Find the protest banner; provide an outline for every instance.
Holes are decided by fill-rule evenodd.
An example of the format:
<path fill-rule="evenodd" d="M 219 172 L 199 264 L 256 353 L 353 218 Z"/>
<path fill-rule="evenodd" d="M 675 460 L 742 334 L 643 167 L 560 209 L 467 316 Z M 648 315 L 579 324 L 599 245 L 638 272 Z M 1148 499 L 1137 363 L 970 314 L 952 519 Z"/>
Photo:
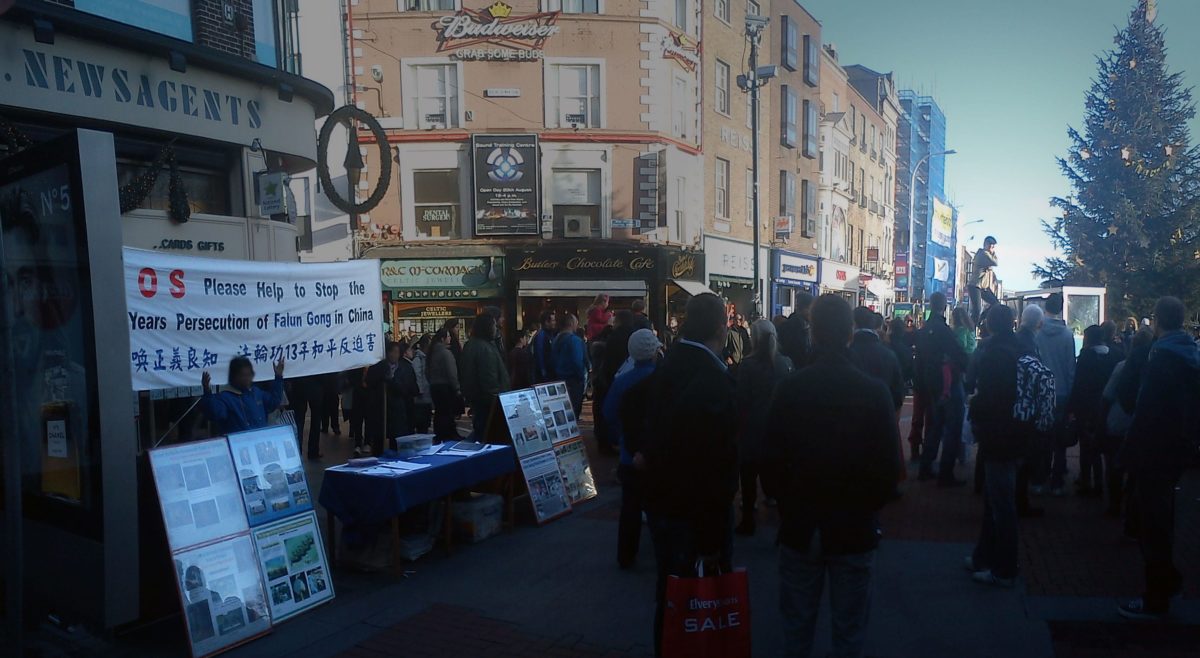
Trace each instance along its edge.
<path fill-rule="evenodd" d="M 338 372 L 375 363 L 383 358 L 384 343 L 379 264 L 376 260 L 313 264 L 219 260 L 123 248 L 133 387 L 138 391 L 197 385 L 204 370 L 210 370 L 216 382 L 222 382 L 229 362 L 236 356 L 248 357 L 255 365 L 256 378 L 263 381 L 274 376 L 270 364 L 284 358 L 288 377 Z"/>

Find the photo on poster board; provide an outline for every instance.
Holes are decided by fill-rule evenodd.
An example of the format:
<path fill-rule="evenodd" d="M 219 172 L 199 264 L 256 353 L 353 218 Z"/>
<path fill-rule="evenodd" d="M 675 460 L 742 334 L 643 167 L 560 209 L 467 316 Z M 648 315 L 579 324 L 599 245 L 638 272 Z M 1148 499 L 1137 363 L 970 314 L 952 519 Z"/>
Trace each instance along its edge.
<path fill-rule="evenodd" d="M 567 495 L 573 505 L 588 500 L 597 496 L 598 492 L 590 467 L 584 442 L 580 438 L 555 445 L 554 449 Z"/>
<path fill-rule="evenodd" d="M 543 524 L 571 511 L 571 504 L 567 494 L 555 455 L 552 449 L 520 459 L 520 464 L 528 489 L 530 498 L 538 523 Z"/>
<path fill-rule="evenodd" d="M 257 528 L 253 532 L 258 558 L 266 584 L 267 596 L 273 620 L 278 622 L 332 599 L 334 595 L 332 580 L 315 514 L 308 512 Z"/>
<path fill-rule="evenodd" d="M 271 623 L 257 558 L 249 534 L 242 534 L 211 544 L 178 552 L 174 556 L 180 595 L 192 655 L 197 658 L 214 654 L 267 633 L 270 629 Z"/>
<path fill-rule="evenodd" d="M 564 382 L 551 382 L 535 387 L 543 418 L 552 442 L 556 444 L 565 441 L 580 437 L 578 425 L 578 420 L 575 416 L 566 386 Z"/>
<path fill-rule="evenodd" d="M 173 552 L 244 532 L 248 529 L 246 513 L 239 490 L 238 482 L 226 440 L 224 437 L 152 449 L 149 456 L 170 547 Z"/>
<path fill-rule="evenodd" d="M 519 459 L 542 451 L 551 449 L 556 435 L 548 429 L 538 402 L 538 397 L 533 389 L 523 389 L 499 395 L 500 406 L 503 412 L 506 425 Z"/>
<path fill-rule="evenodd" d="M 294 429 L 288 424 L 228 435 L 229 447 L 237 470 L 238 482 L 250 526 L 254 527 L 313 509 L 313 501 L 297 445 Z"/>

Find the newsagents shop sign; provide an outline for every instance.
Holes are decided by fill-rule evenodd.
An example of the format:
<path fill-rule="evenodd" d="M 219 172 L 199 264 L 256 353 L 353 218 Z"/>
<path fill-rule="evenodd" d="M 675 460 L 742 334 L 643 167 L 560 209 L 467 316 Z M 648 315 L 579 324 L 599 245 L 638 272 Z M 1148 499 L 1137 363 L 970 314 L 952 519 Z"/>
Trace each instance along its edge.
<path fill-rule="evenodd" d="M 315 140 L 297 138 L 314 132 L 314 107 L 297 95 L 292 103 L 279 101 L 276 89 L 191 66 L 183 73 L 172 71 L 165 59 L 58 34 L 53 44 L 37 44 L 29 27 L 14 22 L 0 22 L 0 106 L 9 105 L 63 115 L 80 116 L 249 146 L 257 137 L 266 149 L 316 161 Z"/>

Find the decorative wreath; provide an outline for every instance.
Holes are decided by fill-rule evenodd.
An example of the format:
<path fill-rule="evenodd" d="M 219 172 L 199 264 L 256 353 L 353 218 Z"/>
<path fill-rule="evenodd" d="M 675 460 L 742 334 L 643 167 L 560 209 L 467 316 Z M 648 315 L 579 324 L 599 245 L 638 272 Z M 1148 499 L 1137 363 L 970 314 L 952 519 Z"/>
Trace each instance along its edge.
<path fill-rule="evenodd" d="M 326 195 L 335 207 L 349 214 L 360 214 L 368 212 L 379 204 L 389 187 L 391 176 L 392 161 L 386 133 L 373 116 L 353 105 L 346 105 L 334 111 L 328 116 L 319 133 L 317 148 L 319 179 Z M 379 176 L 373 193 L 362 203 L 353 203 L 343 197 L 332 182 L 328 160 L 329 141 L 333 128 L 339 124 L 345 123 L 350 131 L 356 130 L 355 121 L 365 124 L 372 134 L 380 151 Z"/>

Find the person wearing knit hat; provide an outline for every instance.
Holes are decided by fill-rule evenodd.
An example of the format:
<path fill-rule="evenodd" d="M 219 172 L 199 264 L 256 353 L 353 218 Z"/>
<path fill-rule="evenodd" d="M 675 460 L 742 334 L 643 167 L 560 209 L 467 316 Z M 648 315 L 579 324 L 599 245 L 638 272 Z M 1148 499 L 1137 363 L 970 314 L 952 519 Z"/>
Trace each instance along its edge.
<path fill-rule="evenodd" d="M 610 437 L 618 443 L 620 452 L 618 476 L 622 486 L 622 497 L 618 531 L 617 561 L 620 568 L 627 569 L 633 566 L 638 550 L 644 506 L 644 474 L 635 466 L 637 454 L 637 428 L 624 428 L 622 424 L 622 405 L 627 393 L 634 398 L 647 395 L 639 385 L 654 373 L 661 344 L 650 329 L 639 329 L 631 334 L 627 344 L 630 357 L 610 387 L 604 403 L 603 413 L 608 423 Z"/>

